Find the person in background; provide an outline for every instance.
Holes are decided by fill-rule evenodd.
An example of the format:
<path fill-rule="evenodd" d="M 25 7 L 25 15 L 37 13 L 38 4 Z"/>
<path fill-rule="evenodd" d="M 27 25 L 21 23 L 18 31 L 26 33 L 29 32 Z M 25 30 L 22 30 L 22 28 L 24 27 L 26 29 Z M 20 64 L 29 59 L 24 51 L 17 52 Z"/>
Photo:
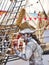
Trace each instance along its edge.
<path fill-rule="evenodd" d="M 33 39 L 31 34 L 35 31 L 31 31 L 30 29 L 28 30 L 27 28 L 28 31 L 26 33 L 26 29 L 24 30 L 22 30 L 21 34 L 23 35 L 22 33 L 24 32 L 24 37 L 23 37 L 27 42 L 25 49 L 25 54 L 24 54 L 18 50 L 15 50 L 15 51 L 17 55 L 18 56 L 22 59 L 26 61 L 29 60 L 29 65 L 43 65 L 42 59 L 42 55 L 43 51 L 39 44 L 34 40 L 36 39 Z"/>

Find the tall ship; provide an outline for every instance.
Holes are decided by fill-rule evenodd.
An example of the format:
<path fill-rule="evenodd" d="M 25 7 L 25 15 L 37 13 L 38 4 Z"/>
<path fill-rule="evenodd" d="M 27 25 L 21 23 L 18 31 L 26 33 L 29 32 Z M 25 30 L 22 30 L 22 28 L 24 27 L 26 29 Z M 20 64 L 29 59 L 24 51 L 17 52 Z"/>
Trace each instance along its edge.
<path fill-rule="evenodd" d="M 15 43 L 16 39 L 16 36 L 19 40 L 20 34 L 19 36 L 19 31 L 20 31 L 27 28 L 33 30 L 35 30 L 35 33 L 33 33 L 33 37 L 35 34 L 37 38 L 41 43 L 40 46 L 41 46 L 44 52 L 43 54 L 49 54 L 49 9 L 48 4 L 49 6 L 49 0 L 42 0 L 44 1 L 40 0 L 32 0 L 34 1 L 30 0 L 0 0 L 0 64 L 2 65 L 6 65 L 7 63 L 8 62 L 16 60 L 17 60 L 21 59 L 15 55 L 15 52 L 13 48 L 13 40 Z M 20 44 L 20 46 L 23 46 L 23 44 Z M 18 45 L 17 47 L 19 47 Z"/>

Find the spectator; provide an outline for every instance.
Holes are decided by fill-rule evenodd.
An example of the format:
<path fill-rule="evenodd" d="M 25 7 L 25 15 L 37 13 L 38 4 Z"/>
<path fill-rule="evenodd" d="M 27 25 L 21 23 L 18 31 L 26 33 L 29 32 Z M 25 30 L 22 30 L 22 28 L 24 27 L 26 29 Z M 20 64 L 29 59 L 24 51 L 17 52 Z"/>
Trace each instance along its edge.
<path fill-rule="evenodd" d="M 35 39 L 32 38 L 31 34 L 33 33 L 34 31 L 29 30 L 29 32 L 27 31 L 27 33 L 26 33 L 26 30 L 22 30 L 22 32 L 21 33 L 24 32 L 24 34 L 26 38 L 26 40 L 29 40 L 27 41 L 27 44 L 25 48 L 25 54 L 23 54 L 22 52 L 19 52 L 19 50 L 16 50 L 16 53 L 18 56 L 21 57 L 22 59 L 26 60 L 26 61 L 29 60 L 29 65 L 43 65 L 43 62 L 42 62 L 42 53 L 43 53 L 43 51 L 39 44 L 35 41 Z M 25 34 L 27 34 L 26 36 Z M 27 29 L 28 30 L 28 29 Z M 29 34 L 28 33 L 29 33 Z M 29 37 L 28 37 L 29 36 Z"/>

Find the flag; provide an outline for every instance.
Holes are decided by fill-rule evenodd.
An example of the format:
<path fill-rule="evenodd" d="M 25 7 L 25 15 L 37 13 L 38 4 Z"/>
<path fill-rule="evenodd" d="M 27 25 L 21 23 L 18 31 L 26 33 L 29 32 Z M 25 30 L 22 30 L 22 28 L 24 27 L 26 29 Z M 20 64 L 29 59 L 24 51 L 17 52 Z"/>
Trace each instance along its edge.
<path fill-rule="evenodd" d="M 1 16 L 5 13 L 7 13 L 7 11 L 4 11 L 0 10 L 0 16 Z"/>

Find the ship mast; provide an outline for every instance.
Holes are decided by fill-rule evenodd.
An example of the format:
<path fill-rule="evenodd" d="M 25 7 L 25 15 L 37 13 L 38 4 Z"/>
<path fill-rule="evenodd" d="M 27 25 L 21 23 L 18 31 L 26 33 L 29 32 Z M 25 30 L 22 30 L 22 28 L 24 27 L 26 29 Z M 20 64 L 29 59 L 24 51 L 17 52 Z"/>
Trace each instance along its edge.
<path fill-rule="evenodd" d="M 39 1 L 39 2 L 43 10 L 43 12 L 46 18 L 47 18 L 47 15 L 42 5 L 40 0 Z"/>

